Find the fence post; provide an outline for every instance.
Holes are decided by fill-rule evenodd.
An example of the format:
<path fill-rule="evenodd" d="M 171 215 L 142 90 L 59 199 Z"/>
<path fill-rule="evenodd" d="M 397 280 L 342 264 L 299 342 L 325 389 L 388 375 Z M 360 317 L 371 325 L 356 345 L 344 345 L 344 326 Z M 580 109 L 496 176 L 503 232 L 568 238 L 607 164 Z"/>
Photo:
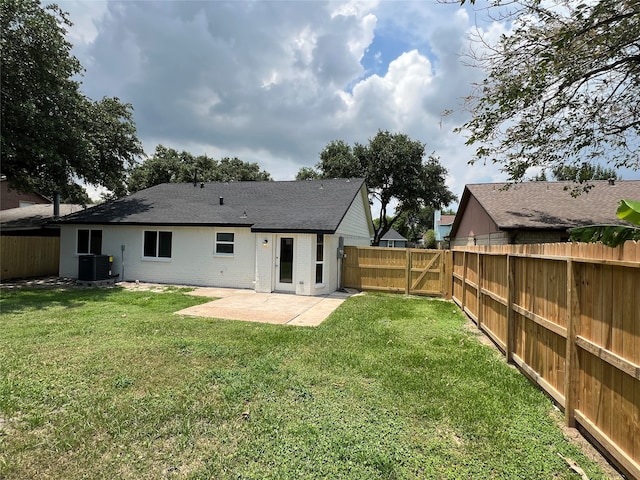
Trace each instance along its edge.
<path fill-rule="evenodd" d="M 512 356 L 515 350 L 515 324 L 513 304 L 515 303 L 515 258 L 507 253 L 507 314 L 506 318 L 507 324 L 507 331 L 505 353 L 506 359 L 508 363 L 512 363 L 513 359 Z"/>
<path fill-rule="evenodd" d="M 406 252 L 406 266 L 405 273 L 406 277 L 405 288 L 405 293 L 406 295 L 410 294 L 411 282 L 411 271 L 412 267 L 411 262 L 411 249 L 407 247 Z"/>
<path fill-rule="evenodd" d="M 483 318 L 483 300 L 482 289 L 483 281 L 482 281 L 484 273 L 483 270 L 483 262 L 481 253 L 478 250 L 477 255 L 477 283 L 476 301 L 477 309 L 476 315 L 477 319 L 477 325 L 480 330 L 482 328 Z"/>
<path fill-rule="evenodd" d="M 467 288 L 466 282 L 467 274 L 467 270 L 468 252 L 465 250 L 463 253 L 463 258 L 462 281 L 461 304 L 461 308 L 464 313 L 466 304 L 466 296 Z"/>
<path fill-rule="evenodd" d="M 449 250 L 443 250 L 442 255 L 442 264 L 441 268 L 442 284 L 442 291 L 444 299 L 450 300 L 452 296 L 453 290 L 453 251 Z"/>
<path fill-rule="evenodd" d="M 564 383 L 565 411 L 565 421 L 567 426 L 571 427 L 575 427 L 575 417 L 574 412 L 576 408 L 577 402 L 579 375 L 579 367 L 577 347 L 576 342 L 578 330 L 579 314 L 580 314 L 576 279 L 572 259 L 567 259 L 567 291 L 566 295 L 567 327 Z"/>

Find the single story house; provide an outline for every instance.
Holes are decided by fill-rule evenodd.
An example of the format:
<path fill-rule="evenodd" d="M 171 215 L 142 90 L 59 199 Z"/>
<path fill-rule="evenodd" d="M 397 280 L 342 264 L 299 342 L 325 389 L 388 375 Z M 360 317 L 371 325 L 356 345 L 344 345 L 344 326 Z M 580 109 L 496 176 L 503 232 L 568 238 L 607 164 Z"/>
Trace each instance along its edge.
<path fill-rule="evenodd" d="M 258 292 L 282 291 L 305 295 L 327 294 L 340 288 L 342 249 L 344 245 L 368 246 L 373 236 L 373 228 L 366 186 L 363 179 L 327 179 L 321 180 L 273 182 L 243 182 L 188 184 L 161 184 L 69 216 L 61 220 L 60 276 L 77 278 L 80 255 L 92 253 L 113 256 L 112 272 L 123 280 L 253 289 Z"/>
<path fill-rule="evenodd" d="M 407 248 L 407 239 L 394 229 L 392 227 L 386 234 L 382 236 L 379 242 L 379 247 L 403 248 Z"/>
<path fill-rule="evenodd" d="M 452 246 L 512 244 L 563 242 L 569 239 L 568 230 L 574 227 L 597 224 L 627 224 L 615 216 L 620 199 L 640 199 L 640 181 L 636 180 L 589 181 L 593 186 L 588 192 L 574 197 L 570 192 L 577 184 L 570 182 L 542 182 L 532 181 L 515 184 L 508 186 L 504 183 L 474 184 L 466 184 L 450 234 Z"/>

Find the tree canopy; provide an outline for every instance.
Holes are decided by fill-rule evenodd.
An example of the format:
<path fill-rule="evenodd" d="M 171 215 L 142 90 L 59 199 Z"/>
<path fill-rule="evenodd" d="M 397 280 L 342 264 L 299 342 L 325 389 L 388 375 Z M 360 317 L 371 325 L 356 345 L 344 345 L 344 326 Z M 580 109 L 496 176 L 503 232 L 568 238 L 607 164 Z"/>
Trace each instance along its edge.
<path fill-rule="evenodd" d="M 566 165 L 579 167 L 583 162 L 596 163 L 606 162 L 614 168 L 625 167 L 636 169 L 640 168 L 640 3 L 636 1 L 602 0 L 591 2 L 524 0 L 496 0 L 493 5 L 510 9 L 512 31 L 493 46 L 482 42 L 472 58 L 476 64 L 487 70 L 488 76 L 467 100 L 473 118 L 460 129 L 469 133 L 468 144 L 476 146 L 474 161 L 493 161 L 499 163 L 512 181 L 522 181 L 529 167 L 537 166 L 553 170 Z"/>
<path fill-rule="evenodd" d="M 386 131 L 380 131 L 365 145 L 357 143 L 352 147 L 341 140 L 331 141 L 320 154 L 320 162 L 316 165 L 315 170 L 305 167 L 299 171 L 297 178 L 350 178 L 361 177 L 365 178 L 371 201 L 377 202 L 380 208 L 379 215 L 374 227 L 375 233 L 373 244 L 378 245 L 381 238 L 402 215 L 417 216 L 424 207 L 429 206 L 437 208 L 447 205 L 457 199 L 445 184 L 446 170 L 434 155 L 429 155 L 425 160 L 425 145 L 418 141 L 414 141 L 404 134 L 393 134 Z"/>
<path fill-rule="evenodd" d="M 72 25 L 63 11 L 54 4 L 43 8 L 38 0 L 3 0 L 0 4 L 1 52 L 1 138 L 0 151 L 3 173 L 14 188 L 23 191 L 39 191 L 47 196 L 58 190 L 65 198 L 77 193 L 76 180 L 107 188 L 117 196 L 125 194 L 125 172 L 142 150 L 132 118 L 132 106 L 114 97 L 93 101 L 81 93 L 78 78 L 83 72 L 80 62 L 70 53 L 72 46 L 65 38 L 66 28 Z"/>
<path fill-rule="evenodd" d="M 544 170 L 531 179 L 535 181 L 571 181 L 582 186 L 577 187 L 578 191 L 588 191 L 592 185 L 588 184 L 592 180 L 618 180 L 620 178 L 615 169 L 602 167 L 601 165 L 594 165 L 586 162 L 579 166 L 575 165 L 560 165 L 554 168 L 551 173 L 549 178 Z"/>
<path fill-rule="evenodd" d="M 199 182 L 230 181 L 267 181 L 272 180 L 270 173 L 260 169 L 257 163 L 244 162 L 237 158 L 223 158 L 219 161 L 205 155 L 195 156 L 185 151 L 179 152 L 173 149 L 158 145 L 153 155 L 132 169 L 128 178 L 127 185 L 129 192 L 131 193 L 163 183 L 169 183 L 190 182 L 195 180 Z"/>
<path fill-rule="evenodd" d="M 434 229 L 434 217 L 435 211 L 439 209 L 429 205 L 414 211 L 405 211 L 394 219 L 390 218 L 393 228 L 410 242 L 415 243 L 424 238 L 425 233 Z M 455 215 L 455 211 L 450 209 L 443 209 L 440 214 L 447 215 Z M 379 224 L 379 219 L 376 219 L 375 224 Z"/>

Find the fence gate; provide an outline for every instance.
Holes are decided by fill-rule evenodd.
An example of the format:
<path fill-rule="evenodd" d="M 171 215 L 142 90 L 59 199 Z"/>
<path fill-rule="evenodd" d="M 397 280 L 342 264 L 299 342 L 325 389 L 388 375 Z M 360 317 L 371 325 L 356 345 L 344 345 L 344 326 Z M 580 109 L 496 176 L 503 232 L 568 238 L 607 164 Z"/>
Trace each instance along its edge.
<path fill-rule="evenodd" d="M 408 250 L 408 294 L 436 295 L 441 295 L 443 292 L 443 273 L 444 258 L 443 251 L 437 250 L 425 250 L 416 249 L 412 250 Z"/>
<path fill-rule="evenodd" d="M 345 257 L 343 261 L 343 286 L 349 288 L 411 294 L 442 296 L 448 296 L 450 292 L 450 284 L 445 279 L 451 276 L 446 274 L 451 271 L 450 260 L 450 252 L 439 250 L 387 248 L 379 247 L 345 247 Z"/>

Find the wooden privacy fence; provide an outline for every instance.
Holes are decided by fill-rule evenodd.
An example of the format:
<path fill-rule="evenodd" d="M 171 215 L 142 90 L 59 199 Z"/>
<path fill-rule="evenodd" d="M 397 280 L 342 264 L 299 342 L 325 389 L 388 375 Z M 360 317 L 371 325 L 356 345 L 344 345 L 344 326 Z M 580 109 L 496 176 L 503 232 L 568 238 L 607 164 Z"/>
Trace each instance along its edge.
<path fill-rule="evenodd" d="M 640 243 L 629 242 L 615 249 L 596 244 L 566 244 L 512 245 L 488 247 L 465 247 L 453 251 L 453 299 L 469 316 L 504 352 L 508 360 L 513 362 L 562 406 L 569 426 L 579 425 L 606 450 L 616 463 L 636 478 L 640 478 Z"/>
<path fill-rule="evenodd" d="M 50 275 L 58 275 L 59 267 L 60 241 L 59 237 L 4 236 L 0 236 L 0 279 L 3 280 Z"/>
<path fill-rule="evenodd" d="M 450 297 L 450 282 L 445 280 L 451 277 L 451 252 L 441 250 L 409 249 L 374 247 L 351 247 L 345 247 L 345 255 L 343 261 L 342 283 L 344 287 L 352 288 L 400 293 L 426 295 L 434 295 Z"/>

